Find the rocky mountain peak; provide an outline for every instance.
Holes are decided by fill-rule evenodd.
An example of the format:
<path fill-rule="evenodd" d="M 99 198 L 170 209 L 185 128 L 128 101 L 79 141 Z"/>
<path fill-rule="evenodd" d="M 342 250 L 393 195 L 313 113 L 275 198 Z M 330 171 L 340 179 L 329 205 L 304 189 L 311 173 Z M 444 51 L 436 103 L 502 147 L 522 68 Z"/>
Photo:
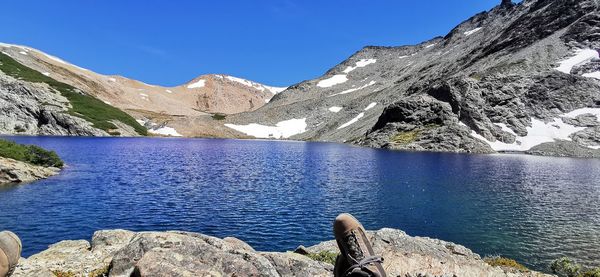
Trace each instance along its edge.
<path fill-rule="evenodd" d="M 512 7 L 513 5 L 512 0 L 502 0 L 501 5 L 503 7 Z"/>

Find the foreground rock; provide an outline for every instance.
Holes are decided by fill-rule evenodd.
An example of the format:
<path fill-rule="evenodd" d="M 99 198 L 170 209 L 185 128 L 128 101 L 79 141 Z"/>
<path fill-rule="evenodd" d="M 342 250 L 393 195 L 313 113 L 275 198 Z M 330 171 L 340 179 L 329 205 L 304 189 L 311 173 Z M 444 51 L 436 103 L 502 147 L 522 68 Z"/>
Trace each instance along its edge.
<path fill-rule="evenodd" d="M 94 234 L 91 244 L 86 241 L 64 241 L 53 245 L 47 250 L 26 259 L 22 258 L 14 276 L 53 276 L 57 274 L 73 274 L 77 276 L 101 276 L 105 274 L 112 276 L 332 276 L 333 264 L 314 260 L 303 254 L 337 251 L 334 241 L 329 241 L 307 248 L 298 248 L 301 254 L 290 252 L 258 252 L 244 242 L 234 238 L 221 239 L 200 234 L 184 232 L 143 232 L 137 233 L 121 230 L 99 231 Z M 412 237 L 399 230 L 384 229 L 369 233 L 377 252 L 385 257 L 385 266 L 389 276 L 551 276 L 535 272 L 525 272 L 489 266 L 479 256 L 463 246 L 435 239 Z"/>
<path fill-rule="evenodd" d="M 21 183 L 25 183 L 34 181 L 50 177 L 56 175 L 61 170 L 57 168 L 39 166 L 11 159 L 0 157 L 0 186 L 8 184 Z"/>

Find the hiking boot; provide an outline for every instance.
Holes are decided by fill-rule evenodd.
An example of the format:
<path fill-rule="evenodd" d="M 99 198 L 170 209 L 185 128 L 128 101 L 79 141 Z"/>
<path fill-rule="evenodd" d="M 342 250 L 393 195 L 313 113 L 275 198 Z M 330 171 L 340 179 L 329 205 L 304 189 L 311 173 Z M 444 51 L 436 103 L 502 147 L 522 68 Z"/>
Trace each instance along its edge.
<path fill-rule="evenodd" d="M 334 234 L 341 254 L 336 261 L 334 271 L 335 277 L 350 276 L 387 277 L 382 265 L 383 259 L 381 256 L 376 256 L 369 241 L 366 236 L 366 233 L 362 225 L 350 214 L 345 213 L 339 215 L 335 220 L 333 226 Z"/>
<path fill-rule="evenodd" d="M 13 233 L 9 231 L 2 231 L 0 234 L 0 277 L 4 277 L 9 276 L 12 274 L 16 267 L 21 254 L 22 246 L 20 239 Z"/>

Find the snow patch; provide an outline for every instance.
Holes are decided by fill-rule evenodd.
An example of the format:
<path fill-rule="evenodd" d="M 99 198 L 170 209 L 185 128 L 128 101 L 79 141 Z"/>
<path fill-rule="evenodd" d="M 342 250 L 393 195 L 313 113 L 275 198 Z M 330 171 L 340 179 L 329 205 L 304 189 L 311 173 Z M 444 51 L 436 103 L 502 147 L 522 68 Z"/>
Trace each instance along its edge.
<path fill-rule="evenodd" d="M 306 132 L 307 125 L 306 122 L 306 117 L 301 119 L 292 119 L 284 121 L 279 122 L 274 126 L 267 126 L 255 123 L 245 125 L 225 124 L 226 127 L 236 130 L 245 134 L 251 136 L 258 138 L 273 138 L 277 139 L 288 138 L 294 135 L 300 134 Z"/>
<path fill-rule="evenodd" d="M 497 126 L 499 126 L 502 130 L 503 131 L 511 134 L 517 136 L 517 134 L 505 124 L 503 123 L 493 123 Z"/>
<path fill-rule="evenodd" d="M 107 79 L 111 82 L 116 82 L 117 81 L 116 78 L 113 78 L 111 77 Z"/>
<path fill-rule="evenodd" d="M 582 75 L 584 77 L 599 79 L 600 79 L 600 71 L 596 71 L 598 72 L 587 73 Z"/>
<path fill-rule="evenodd" d="M 105 101 L 103 100 L 104 103 L 110 105 L 112 105 L 112 103 L 108 101 Z"/>
<path fill-rule="evenodd" d="M 321 81 L 316 85 L 319 87 L 324 88 L 331 87 L 335 85 L 343 83 L 347 81 L 348 81 L 347 76 L 342 74 L 337 74 L 339 75 L 335 75 L 327 79 Z"/>
<path fill-rule="evenodd" d="M 148 130 L 149 133 L 157 135 L 167 136 L 178 137 L 182 137 L 182 135 L 177 132 L 174 128 L 165 126 L 164 127 L 153 129 Z"/>
<path fill-rule="evenodd" d="M 332 108 L 331 106 L 328 110 L 331 112 L 336 113 L 340 112 L 343 108 L 344 107 L 340 107 L 334 106 Z"/>
<path fill-rule="evenodd" d="M 23 55 L 27 55 L 26 56 L 28 55 L 27 52 L 23 51 L 18 52 Z"/>
<path fill-rule="evenodd" d="M 360 87 L 346 90 L 339 93 L 334 94 L 329 96 L 329 97 L 333 97 L 334 96 L 346 94 L 360 90 L 361 90 L 368 87 L 373 85 L 377 83 L 375 81 L 371 81 L 371 82 L 367 84 Z"/>
<path fill-rule="evenodd" d="M 585 64 L 595 59 L 599 59 L 599 55 L 598 51 L 591 49 L 579 49 L 575 51 L 575 56 L 567 59 L 560 62 L 560 66 L 554 69 L 570 75 L 572 68 L 576 66 Z"/>
<path fill-rule="evenodd" d="M 373 102 L 371 103 L 363 110 L 367 111 L 375 107 L 377 104 L 376 102 Z"/>
<path fill-rule="evenodd" d="M 472 30 L 465 32 L 464 33 L 465 36 L 469 36 L 481 30 L 482 28 L 483 27 L 480 27 L 476 28 Z"/>
<path fill-rule="evenodd" d="M 240 83 L 246 86 L 253 87 L 254 87 L 255 83 L 244 79 L 231 76 L 227 76 L 226 78 L 231 81 Z"/>
<path fill-rule="evenodd" d="M 570 135 L 583 130 L 587 128 L 583 127 L 578 127 L 565 123 L 561 118 L 555 118 L 552 122 L 546 123 L 538 119 L 532 118 L 532 126 L 527 128 L 527 135 L 523 137 L 517 136 L 515 143 L 510 144 L 499 141 L 491 141 L 471 130 L 471 136 L 484 141 L 490 145 L 493 150 L 498 151 L 525 151 L 529 150 L 533 147 L 548 142 L 553 142 L 556 140 L 565 140 L 570 141 Z M 495 124 L 499 126 L 503 125 Z"/>
<path fill-rule="evenodd" d="M 51 74 L 48 72 L 43 72 L 42 74 L 46 76 L 49 76 Z"/>
<path fill-rule="evenodd" d="M 148 95 L 143 93 L 139 93 L 140 96 L 144 97 L 148 97 Z"/>
<path fill-rule="evenodd" d="M 377 60 L 375 59 L 362 59 L 357 62 L 356 62 L 354 67 L 347 67 L 343 72 L 347 74 L 354 70 L 358 68 L 364 67 L 370 64 L 376 63 Z"/>
<path fill-rule="evenodd" d="M 202 80 L 198 80 L 198 81 L 191 84 L 186 87 L 189 89 L 200 88 L 205 87 L 206 80 L 200 79 Z"/>
<path fill-rule="evenodd" d="M 430 48 L 435 46 L 437 44 L 433 43 L 435 44 L 431 44 L 424 47 L 425 49 Z"/>
<path fill-rule="evenodd" d="M 337 128 L 338 130 L 341 129 L 345 128 L 355 123 L 364 116 L 364 112 L 362 112 L 355 117 L 349 121 L 343 124 Z"/>
<path fill-rule="evenodd" d="M 1 53 L 7 56 L 12 57 L 10 54 L 4 51 L 1 51 Z"/>
<path fill-rule="evenodd" d="M 262 85 L 273 94 L 277 94 L 281 92 L 282 92 L 288 88 L 289 87 L 277 87 Z"/>
<path fill-rule="evenodd" d="M 172 91 L 168 89 L 166 89 L 165 92 L 170 93 L 172 93 Z"/>
<path fill-rule="evenodd" d="M 565 114 L 561 117 L 574 118 L 575 118 L 580 115 L 591 114 L 595 116 L 596 116 L 597 119 L 600 120 L 600 108 L 581 108 L 583 109 L 578 109 L 568 113 Z"/>

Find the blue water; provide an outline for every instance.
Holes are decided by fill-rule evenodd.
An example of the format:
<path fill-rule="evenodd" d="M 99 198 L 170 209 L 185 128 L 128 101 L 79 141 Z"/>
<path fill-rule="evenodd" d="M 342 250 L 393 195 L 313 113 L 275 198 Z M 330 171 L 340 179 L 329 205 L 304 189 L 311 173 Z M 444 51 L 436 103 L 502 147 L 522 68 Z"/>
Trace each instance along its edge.
<path fill-rule="evenodd" d="M 352 212 L 370 229 L 386 227 L 401 228 L 411 235 L 428 236 L 460 243 L 483 255 L 500 255 L 513 258 L 536 269 L 545 270 L 553 259 L 568 256 L 590 265 L 600 266 L 600 160 L 537 157 L 521 155 L 471 155 L 397 152 L 326 143 L 224 140 L 210 139 L 104 138 L 11 137 L 16 142 L 40 145 L 57 151 L 69 166 L 58 176 L 31 184 L 0 189 L 0 229 L 12 229 L 23 239 L 25 256 L 41 251 L 51 244 L 64 239 L 90 239 L 95 230 L 119 228 L 134 230 L 187 230 L 221 237 L 233 236 L 243 239 L 259 250 L 292 250 L 299 245 L 309 245 L 332 238 L 330 223 L 339 212 Z"/>

